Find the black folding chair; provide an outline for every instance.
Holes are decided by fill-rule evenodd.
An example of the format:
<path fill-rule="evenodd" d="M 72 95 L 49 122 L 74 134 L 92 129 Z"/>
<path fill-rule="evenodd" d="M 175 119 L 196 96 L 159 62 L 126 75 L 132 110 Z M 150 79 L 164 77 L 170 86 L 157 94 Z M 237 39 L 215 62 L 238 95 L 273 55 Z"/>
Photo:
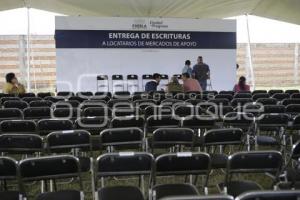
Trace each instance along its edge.
<path fill-rule="evenodd" d="M 124 116 L 122 117 L 115 117 L 111 120 L 110 127 L 113 128 L 126 128 L 135 127 L 139 128 L 144 129 L 144 126 L 145 122 L 144 117 L 140 116 Z"/>
<path fill-rule="evenodd" d="M 49 133 L 46 137 L 45 140 L 46 153 L 49 154 L 70 154 L 76 156 L 79 160 L 81 168 L 81 172 L 88 172 L 91 168 L 91 161 L 90 157 L 85 154 L 91 152 L 92 148 L 91 143 L 92 141 L 91 136 L 89 132 L 85 130 L 68 130 L 66 131 L 57 131 Z"/>
<path fill-rule="evenodd" d="M 53 108 L 75 108 L 79 107 L 80 103 L 79 101 L 75 100 L 70 100 L 66 101 L 59 101 L 53 104 L 52 107 Z"/>
<path fill-rule="evenodd" d="M 87 97 L 81 96 L 72 96 L 68 98 L 68 101 L 74 102 L 73 101 L 75 102 L 76 101 L 80 103 L 81 103 L 89 99 L 90 97 L 85 96 Z M 76 105 L 78 106 L 77 103 Z"/>
<path fill-rule="evenodd" d="M 252 98 L 252 94 L 250 93 L 237 93 L 234 95 L 234 99 L 238 99 L 236 98 L 241 99 L 247 98 L 245 99 L 251 99 Z"/>
<path fill-rule="evenodd" d="M 135 116 L 140 116 L 142 115 L 142 111 L 137 107 L 131 107 L 125 108 L 127 107 L 123 108 L 122 107 L 120 108 L 114 108 L 112 111 L 112 116 L 115 117 L 124 117 L 128 116 L 126 117 Z"/>
<path fill-rule="evenodd" d="M 244 142 L 244 136 L 245 136 L 242 130 L 238 128 L 225 128 L 221 129 L 212 129 L 204 133 L 203 140 L 203 145 L 205 148 L 205 152 L 209 153 L 211 157 L 211 160 L 212 164 L 211 165 L 212 169 L 226 168 L 227 164 L 228 156 L 229 155 L 225 153 L 227 147 L 229 148 L 229 152 L 233 152 L 234 151 L 233 147 L 238 146 L 240 151 L 241 150 L 242 150 L 245 140 Z"/>
<path fill-rule="evenodd" d="M 172 115 L 173 113 L 173 111 L 171 107 L 170 106 L 152 105 L 151 106 L 147 106 L 145 109 L 144 113 L 145 119 L 146 119 L 151 116 L 156 115 L 154 116 L 159 115 Z"/>
<path fill-rule="evenodd" d="M 35 93 L 27 92 L 29 93 L 22 93 L 18 94 L 18 97 L 21 98 L 32 97 L 36 97 Z"/>
<path fill-rule="evenodd" d="M 218 93 L 220 94 L 226 94 L 227 95 L 228 94 L 232 96 L 236 93 L 233 91 L 225 91 L 223 90 Z"/>
<path fill-rule="evenodd" d="M 84 98 L 89 98 L 93 96 L 93 92 L 89 91 L 79 91 L 81 92 L 77 92 L 76 95 L 76 96 Z"/>
<path fill-rule="evenodd" d="M 257 199 L 266 200 L 298 200 L 300 197 L 300 192 L 299 190 L 293 191 L 272 191 L 268 190 L 270 191 L 260 191 L 248 192 L 244 194 L 239 195 L 236 199 L 237 200 L 259 200 Z"/>
<path fill-rule="evenodd" d="M 268 92 L 270 95 L 271 96 L 277 93 L 284 93 L 284 91 L 279 89 L 272 89 L 274 90 L 269 90 Z"/>
<path fill-rule="evenodd" d="M 150 116 L 146 119 L 145 132 L 146 135 L 150 133 L 153 133 L 156 129 L 161 128 L 175 128 L 180 127 L 180 120 L 175 118 L 171 115 L 154 115 Z"/>
<path fill-rule="evenodd" d="M 231 94 L 218 94 L 213 98 L 218 99 L 228 99 L 226 100 L 231 101 L 233 99 L 233 95 Z"/>
<path fill-rule="evenodd" d="M 159 128 L 154 131 L 151 138 L 148 138 L 148 143 L 152 153 L 154 153 L 156 149 L 164 149 L 169 148 L 173 152 L 178 152 L 183 151 L 187 149 L 192 152 L 195 145 L 195 144 L 197 136 L 192 129 L 184 128 Z"/>
<path fill-rule="evenodd" d="M 61 96 L 67 98 L 74 96 L 75 96 L 74 92 L 68 91 L 61 91 L 57 93 L 57 96 Z"/>
<path fill-rule="evenodd" d="M 35 101 L 31 101 L 29 104 L 30 107 L 51 107 L 53 103 L 52 101 L 48 100 L 33 100 Z"/>
<path fill-rule="evenodd" d="M 183 195 L 181 196 L 192 195 L 199 195 L 198 191 L 195 186 L 197 180 L 197 176 L 202 175 L 205 176 L 203 186 L 205 194 L 208 194 L 207 187 L 209 176 L 211 163 L 209 154 L 204 153 L 200 153 L 182 152 L 180 153 L 164 154 L 156 158 L 155 162 L 155 166 L 153 170 L 152 177 L 151 189 L 150 194 L 153 200 L 160 199 L 164 197 Z M 181 176 L 194 175 L 196 176 L 194 179 L 190 176 L 190 183 L 157 184 L 158 177 L 175 176 Z"/>
<path fill-rule="evenodd" d="M 125 89 L 124 84 L 123 75 L 112 75 L 112 88 L 114 92 L 119 91 L 124 91 L 124 87 Z"/>
<path fill-rule="evenodd" d="M 196 196 L 186 196 L 178 195 L 180 196 L 171 197 L 161 198 L 161 200 L 233 200 L 235 199 L 231 196 L 227 195 L 208 195 L 204 196 L 200 195 Z"/>
<path fill-rule="evenodd" d="M 131 75 L 127 75 L 127 90 L 131 92 L 132 93 L 138 91 L 139 91 L 139 84 L 138 75 L 134 74 L 129 74 Z"/>
<path fill-rule="evenodd" d="M 253 102 L 252 98 L 234 98 L 231 102 L 231 105 L 234 107 L 247 105 L 245 104 L 251 104 Z"/>
<path fill-rule="evenodd" d="M 47 119 L 51 118 L 51 109 L 48 107 L 30 107 L 23 110 L 24 115 L 24 119 L 32 120 L 36 120 L 37 121 L 41 119 Z"/>
<path fill-rule="evenodd" d="M 254 90 L 252 93 L 252 95 L 259 94 L 263 94 L 268 93 L 267 90 Z"/>
<path fill-rule="evenodd" d="M 0 108 L 0 122 L 4 120 L 19 120 L 23 119 L 23 113 L 20 109 L 14 108 Z"/>
<path fill-rule="evenodd" d="M 74 129 L 73 124 L 71 120 L 55 119 L 42 119 L 38 121 L 38 130 L 40 135 L 43 136 L 44 136 L 54 131 L 71 130 L 73 130 Z"/>
<path fill-rule="evenodd" d="M 0 100 L 0 105 L 2 105 L 7 101 L 20 101 L 21 99 L 21 98 L 13 96 L 4 96 L 6 97 L 1 97 Z"/>
<path fill-rule="evenodd" d="M 38 97 L 23 97 L 22 100 L 28 103 L 28 104 L 33 101 L 39 101 L 44 100 L 42 98 Z"/>
<path fill-rule="evenodd" d="M 43 98 L 53 95 L 49 92 L 39 92 L 38 94 L 37 92 L 37 97 Z"/>
<path fill-rule="evenodd" d="M 285 106 L 286 106 L 290 104 L 300 104 L 300 98 L 293 98 L 289 99 L 285 99 L 280 103 Z"/>
<path fill-rule="evenodd" d="M 286 111 L 285 106 L 281 105 L 264 105 L 264 109 L 263 113 L 285 113 Z"/>
<path fill-rule="evenodd" d="M 133 106 L 132 102 L 126 99 L 111 99 L 111 100 L 107 102 L 108 107 L 112 108 L 113 110 L 113 108 L 126 107 L 133 107 Z"/>
<path fill-rule="evenodd" d="M 296 115 L 300 114 L 300 104 L 290 104 L 286 106 L 285 111 L 285 112 L 291 116 L 291 117 L 298 116 Z"/>
<path fill-rule="evenodd" d="M 267 93 L 255 93 L 257 94 L 253 94 L 252 99 L 255 101 L 261 98 L 265 99 L 266 98 L 270 98 L 270 95 Z"/>
<path fill-rule="evenodd" d="M 29 105 L 27 102 L 20 100 L 7 100 L 9 101 L 5 101 L 3 104 L 3 107 L 6 108 L 13 108 L 24 109 L 30 106 Z"/>
<path fill-rule="evenodd" d="M 277 99 L 273 98 L 258 98 L 257 100 L 256 98 L 256 103 L 259 103 L 265 105 L 277 105 Z"/>
<path fill-rule="evenodd" d="M 35 156 L 39 156 L 40 153 L 44 152 L 43 145 L 43 140 L 40 136 L 32 134 L 26 134 L 20 133 L 18 134 L 14 133 L 11 133 L 7 134 L 1 134 L 0 137 L 0 153 L 16 154 L 28 156 L 28 155 Z"/>
<path fill-rule="evenodd" d="M 121 152 L 119 153 L 112 153 L 104 154 L 98 157 L 96 162 L 95 171 L 95 188 L 97 188 L 98 183 L 98 179 L 101 179 L 101 187 L 94 191 L 97 198 L 95 199 L 108 200 L 113 200 L 126 198 L 132 200 L 142 200 L 146 199 L 144 196 L 144 176 L 150 176 L 153 164 L 153 155 L 146 153 Z M 139 177 L 139 187 L 126 185 L 104 186 L 105 178 L 114 177 L 125 177 L 131 176 Z"/>
<path fill-rule="evenodd" d="M 75 129 L 81 129 L 89 131 L 92 135 L 97 135 L 103 130 L 107 129 L 110 125 L 110 119 L 106 117 L 79 117 L 75 122 Z"/>
<path fill-rule="evenodd" d="M 145 139 L 142 129 L 136 127 L 133 127 L 129 128 L 115 128 L 107 129 L 103 130 L 100 134 L 100 141 L 101 147 L 107 150 L 107 152 L 112 152 L 116 150 L 133 149 L 135 149 L 141 151 L 145 150 L 145 144 L 144 137 Z"/>
<path fill-rule="evenodd" d="M 129 91 L 118 91 L 114 92 L 112 99 L 113 98 L 114 99 L 125 99 L 130 100 L 131 99 L 131 95 Z"/>
<path fill-rule="evenodd" d="M 19 174 L 18 165 L 17 161 L 11 158 L 7 157 L 0 157 L 0 181 L 1 185 L 0 190 L 0 196 L 1 200 L 21 200 L 23 199 L 23 195 L 22 194 L 19 190 L 20 190 L 19 186 L 18 175 Z M 17 182 L 16 190 L 8 190 L 8 182 L 14 182 L 12 181 Z"/>
<path fill-rule="evenodd" d="M 291 95 L 294 94 L 299 94 L 300 92 L 298 89 L 288 89 L 290 90 L 285 90 L 285 93 L 287 93 Z"/>
<path fill-rule="evenodd" d="M 79 117 L 81 116 L 80 110 L 77 108 L 55 108 L 53 111 L 52 109 L 51 118 L 56 119 L 67 120 L 71 120 L 73 122 Z"/>
<path fill-rule="evenodd" d="M 82 116 L 85 117 L 103 117 L 112 118 L 112 112 L 111 108 L 107 107 L 87 107 L 89 108 L 85 108 L 82 112 Z"/>
<path fill-rule="evenodd" d="M 281 101 L 285 99 L 289 99 L 290 98 L 290 94 L 286 93 L 276 93 L 272 95 L 272 98 L 277 99 L 279 101 Z"/>
<path fill-rule="evenodd" d="M 30 158 L 22 160 L 19 164 L 21 181 L 22 191 L 28 199 L 29 193 L 26 188 L 26 183 L 31 182 L 40 181 L 44 181 L 44 188 L 46 192 L 40 194 L 35 198 L 38 200 L 47 200 L 51 199 L 60 200 L 84 200 L 83 188 L 80 163 L 78 158 L 70 155 L 57 155 L 55 156 L 48 156 L 36 158 Z M 71 189 L 61 190 L 57 191 L 57 181 L 70 178 L 73 178 L 78 181 L 79 185 L 79 190 Z M 48 185 L 51 180 L 53 182 L 54 190 L 53 192 L 49 192 Z"/>
<path fill-rule="evenodd" d="M 37 134 L 37 127 L 36 123 L 32 120 L 5 120 L 1 122 L 0 123 L 0 132 L 1 134 L 6 133 L 10 134 L 11 133 L 31 134 Z"/>
<path fill-rule="evenodd" d="M 278 181 L 278 177 L 282 167 L 283 163 L 283 159 L 281 153 L 277 151 L 253 151 L 251 152 L 241 152 L 235 153 L 229 157 L 227 165 L 225 181 L 222 183 L 218 184 L 219 189 L 225 193 L 231 195 L 235 197 L 245 192 L 253 191 L 262 190 L 262 188 L 258 183 L 250 181 L 246 179 L 242 179 L 240 176 L 238 180 L 233 180 L 233 174 L 264 174 L 268 173 L 275 174 L 275 178 L 274 183 L 271 187 Z"/>

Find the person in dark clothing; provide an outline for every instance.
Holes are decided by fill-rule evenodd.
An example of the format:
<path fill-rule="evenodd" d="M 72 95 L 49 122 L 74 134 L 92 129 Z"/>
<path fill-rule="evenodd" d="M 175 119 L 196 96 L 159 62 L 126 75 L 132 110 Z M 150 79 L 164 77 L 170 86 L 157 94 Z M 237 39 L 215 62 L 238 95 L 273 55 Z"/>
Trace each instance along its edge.
<path fill-rule="evenodd" d="M 207 81 L 210 77 L 210 69 L 208 65 L 203 62 L 203 60 L 202 56 L 199 56 L 197 60 L 197 64 L 193 66 L 193 76 L 198 80 L 201 87 L 203 91 L 205 91 L 207 87 Z"/>
<path fill-rule="evenodd" d="M 161 78 L 160 74 L 156 73 L 154 73 L 153 76 L 153 80 L 150 81 L 146 83 L 145 87 L 145 91 L 148 92 L 150 92 L 157 91 L 157 87 L 159 84 Z"/>

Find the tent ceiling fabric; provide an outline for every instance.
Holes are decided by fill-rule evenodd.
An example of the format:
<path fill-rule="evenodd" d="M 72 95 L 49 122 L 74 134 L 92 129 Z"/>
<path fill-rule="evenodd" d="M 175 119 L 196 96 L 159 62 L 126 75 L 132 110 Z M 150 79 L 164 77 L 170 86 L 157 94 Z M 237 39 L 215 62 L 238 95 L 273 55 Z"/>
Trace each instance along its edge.
<path fill-rule="evenodd" d="M 105 16 L 110 17 L 114 16 L 133 17 L 170 17 L 193 18 L 219 18 L 230 17 L 239 15 L 248 14 L 260 16 L 279 20 L 297 24 L 300 24 L 300 0 L 0 0 L 0 10 L 4 10 L 24 7 L 24 5 L 34 8 L 68 15 L 95 16 Z"/>

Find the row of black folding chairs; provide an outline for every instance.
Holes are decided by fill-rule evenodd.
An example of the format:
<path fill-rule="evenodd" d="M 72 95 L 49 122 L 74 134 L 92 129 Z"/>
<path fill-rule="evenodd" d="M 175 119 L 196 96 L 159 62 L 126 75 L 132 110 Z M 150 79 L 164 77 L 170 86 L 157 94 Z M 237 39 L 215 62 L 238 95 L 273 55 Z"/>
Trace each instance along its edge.
<path fill-rule="evenodd" d="M 211 158 L 208 153 L 196 152 L 187 152 L 163 154 L 154 159 L 152 154 L 141 152 L 122 152 L 118 153 L 108 153 L 100 156 L 93 162 L 92 173 L 92 191 L 96 199 L 111 200 L 127 198 L 125 199 L 143 200 L 149 191 L 149 199 L 153 200 L 177 196 L 193 196 L 200 195 L 200 192 L 205 195 L 209 193 L 208 189 L 209 177 L 211 173 Z M 29 193 L 26 187 L 27 183 L 41 180 L 45 183 L 51 180 L 54 184 L 55 191 L 45 192 L 39 195 L 37 199 L 41 200 L 48 199 L 83 199 L 84 195 L 82 180 L 81 164 L 78 158 L 70 155 L 57 155 L 51 156 L 24 159 L 18 162 L 12 158 L 4 157 L 0 157 L 0 167 L 1 169 L 0 180 L 4 182 L 4 189 L 8 188 L 8 181 L 13 180 L 19 182 L 19 189 L 16 191 L 2 191 L 0 194 L 3 199 L 17 199 L 21 196 L 27 197 Z M 283 164 L 283 159 L 280 152 L 274 151 L 255 151 L 251 152 L 237 152 L 230 156 L 227 162 L 226 174 L 224 182 L 217 184 L 220 192 L 236 197 L 250 191 L 258 191 L 263 189 L 258 183 L 247 180 L 235 179 L 233 175 L 242 174 L 250 174 L 254 173 L 263 175 L 267 173 L 273 174 L 274 184 L 268 186 L 264 189 L 270 189 L 275 188 L 274 185 L 279 182 L 279 176 L 282 170 Z M 139 186 L 120 185 L 112 186 L 105 186 L 105 182 L 108 182 L 111 177 L 117 178 L 126 176 L 136 176 L 139 180 Z M 73 189 L 56 191 L 57 188 L 56 183 L 61 179 L 67 178 L 75 178 L 79 183 L 79 190 Z M 173 183 L 160 183 L 160 177 L 169 177 L 172 176 L 190 176 L 188 181 Z M 149 187 L 145 191 L 143 179 L 144 176 L 149 176 Z M 204 177 L 201 185 L 197 184 L 198 176 Z M 101 183 L 98 189 L 99 179 Z"/>

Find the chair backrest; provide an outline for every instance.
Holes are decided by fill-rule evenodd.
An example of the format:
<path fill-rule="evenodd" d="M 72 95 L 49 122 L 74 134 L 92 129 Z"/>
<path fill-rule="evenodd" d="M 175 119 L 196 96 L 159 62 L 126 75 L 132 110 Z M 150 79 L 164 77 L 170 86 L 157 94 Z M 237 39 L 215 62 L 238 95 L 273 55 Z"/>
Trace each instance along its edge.
<path fill-rule="evenodd" d="M 283 162 L 283 158 L 280 152 L 276 151 L 252 151 L 250 152 L 238 152 L 233 154 L 229 156 L 227 164 L 227 172 L 226 179 L 228 182 L 228 178 L 229 174 L 238 173 L 275 173 L 277 176 L 280 171 L 282 167 Z"/>
<path fill-rule="evenodd" d="M 9 157 L 2 157 L 1 155 L 0 160 L 0 180 L 16 180 L 18 175 L 18 166 L 17 161 Z"/>
<path fill-rule="evenodd" d="M 236 93 L 234 96 L 234 98 L 246 98 L 251 99 L 252 98 L 252 94 L 250 93 Z"/>
<path fill-rule="evenodd" d="M 290 99 L 285 99 L 280 103 L 285 106 L 286 106 L 290 104 L 300 104 L 300 98 L 294 98 Z"/>
<path fill-rule="evenodd" d="M 85 130 L 70 130 L 66 131 L 58 131 L 52 132 L 46 136 L 46 146 L 47 150 L 49 153 L 54 152 L 70 152 L 70 150 L 75 149 L 80 149 L 85 151 L 89 151 L 91 148 L 91 136 L 89 132 Z"/>
<path fill-rule="evenodd" d="M 191 117 L 195 115 L 200 115 L 202 113 L 200 109 L 200 112 L 198 108 L 196 111 L 195 105 L 194 107 L 191 103 L 190 105 L 180 105 L 174 108 L 176 109 L 173 109 L 173 115 L 177 117 L 177 118 L 180 117 L 189 117 L 189 116 Z"/>
<path fill-rule="evenodd" d="M 294 99 L 294 98 L 298 99 L 296 98 L 300 99 L 300 93 L 293 93 L 295 94 L 291 94 L 290 98 Z"/>
<path fill-rule="evenodd" d="M 0 137 L 0 152 L 10 153 L 19 154 L 37 153 L 43 151 L 43 140 L 40 136 L 32 134 L 1 134 Z"/>
<path fill-rule="evenodd" d="M 3 105 L 5 109 L 6 108 L 13 108 L 24 109 L 30 106 L 29 105 L 27 102 L 20 100 L 7 100 L 9 101 L 5 101 Z"/>
<path fill-rule="evenodd" d="M 181 126 L 186 128 L 197 129 L 210 129 L 215 127 L 216 125 L 216 118 L 214 116 L 208 115 L 197 115 L 199 116 L 194 116 L 186 118 L 183 118 L 181 121 Z"/>
<path fill-rule="evenodd" d="M 32 102 L 33 101 L 39 101 L 43 99 L 39 97 L 23 97 L 22 100 L 28 103 Z"/>
<path fill-rule="evenodd" d="M 148 106 L 146 107 L 144 112 L 146 120 L 149 116 L 156 115 L 154 116 L 159 115 L 172 115 L 173 111 L 171 107 L 169 106 L 163 106 L 160 105 L 156 106 Z"/>
<path fill-rule="evenodd" d="M 139 109 L 144 110 L 149 106 L 157 106 L 157 102 L 155 100 L 149 99 L 143 99 L 139 100 L 135 100 L 133 103 L 134 107 L 141 108 Z"/>
<path fill-rule="evenodd" d="M 138 80 L 138 75 L 134 74 L 131 74 L 127 75 L 127 80 Z"/>
<path fill-rule="evenodd" d="M 116 80 L 123 80 L 123 75 L 118 75 L 120 74 L 116 75 L 112 75 L 112 79 L 113 81 Z"/>
<path fill-rule="evenodd" d="M 142 130 L 139 128 L 133 127 L 131 128 L 116 128 L 106 129 L 101 132 L 100 135 L 101 144 L 104 148 L 109 147 L 125 147 L 129 149 L 138 149 L 142 150 L 143 148 L 143 142 L 144 134 Z"/>
<path fill-rule="evenodd" d="M 18 120 L 23 119 L 23 113 L 20 109 L 16 108 L 2 108 L 4 109 L 0 109 L 0 121 L 5 120 Z"/>
<path fill-rule="evenodd" d="M 252 93 L 253 95 L 258 94 L 264 94 L 268 93 L 267 90 L 254 90 Z"/>
<path fill-rule="evenodd" d="M 57 108 L 75 108 L 79 107 L 80 103 L 79 101 L 75 100 L 70 100 L 66 101 L 59 101 L 52 105 L 52 107 Z"/>
<path fill-rule="evenodd" d="M 151 74 L 143 74 L 142 77 L 143 80 L 151 80 L 153 78 Z"/>
<path fill-rule="evenodd" d="M 258 98 L 257 100 L 256 98 L 256 103 L 259 103 L 265 105 L 276 105 L 277 103 L 277 99 L 273 98 Z"/>
<path fill-rule="evenodd" d="M 242 106 L 246 104 L 252 103 L 253 102 L 252 98 L 235 98 L 231 101 L 231 105 L 234 106 Z"/>
<path fill-rule="evenodd" d="M 109 127 L 110 123 L 110 120 L 106 117 L 81 117 L 77 119 L 76 118 L 75 124 L 75 128 L 78 129 L 82 129 L 87 130 L 92 134 L 96 134 L 98 135 L 100 131 L 101 131 Z"/>
<path fill-rule="evenodd" d="M 205 132 L 204 137 L 204 145 L 207 146 L 226 145 L 238 145 L 243 143 L 242 139 L 244 135 L 244 134 L 242 130 L 238 128 L 224 128 L 220 129 L 212 129 Z"/>
<path fill-rule="evenodd" d="M 61 92 L 57 92 L 57 96 L 69 97 L 74 96 L 75 96 L 74 92 L 66 91 L 59 91 Z"/>
<path fill-rule="evenodd" d="M 95 174 L 96 179 L 100 178 L 120 176 L 133 176 L 146 175 L 150 175 L 154 160 L 152 155 L 148 153 L 136 152 L 122 152 L 118 153 L 110 153 L 104 154 L 98 157 L 96 161 Z M 95 180 L 96 185 L 97 184 L 98 180 Z"/>
<path fill-rule="evenodd" d="M 65 119 L 63 120 L 68 119 L 73 120 L 77 118 L 79 115 L 80 117 L 80 110 L 77 108 L 56 108 L 52 111 L 51 115 L 52 115 L 51 117 L 55 119 Z"/>
<path fill-rule="evenodd" d="M 25 96 L 25 98 L 28 97 L 36 97 L 35 93 L 20 93 L 22 94 L 18 94 L 19 99 L 20 98 L 24 98 Z"/>
<path fill-rule="evenodd" d="M 286 127 L 288 124 L 289 120 L 289 116 L 288 114 L 280 113 L 272 113 L 270 114 L 264 114 L 257 118 L 259 119 L 255 120 L 257 121 L 258 127 Z"/>
<path fill-rule="evenodd" d="M 299 94 L 300 92 L 298 89 L 288 89 L 290 90 L 285 90 L 285 93 L 287 93 L 291 95 L 294 94 Z"/>
<path fill-rule="evenodd" d="M 292 115 L 296 115 L 300 113 L 300 104 L 290 104 L 286 106 L 285 111 L 287 113 Z"/>
<path fill-rule="evenodd" d="M 213 103 L 217 105 L 228 106 L 230 101 L 226 98 L 218 98 L 216 99 L 212 99 L 208 100 L 208 102 Z"/>
<path fill-rule="evenodd" d="M 234 108 L 231 106 L 211 106 L 207 109 L 206 113 L 210 115 L 213 115 L 214 117 L 218 117 L 222 119 L 227 113 L 234 112 Z"/>
<path fill-rule="evenodd" d="M 161 200 L 234 200 L 234 197 L 227 195 L 206 195 L 204 196 L 181 196 L 175 197 L 177 196 L 171 197 L 167 197 L 159 199 Z"/>
<path fill-rule="evenodd" d="M 171 115 L 151 115 L 153 116 L 149 116 L 146 121 L 146 129 L 148 132 L 152 132 L 157 129 L 160 128 L 173 128 L 180 127 L 180 120 L 175 118 Z"/>
<path fill-rule="evenodd" d="M 58 119 L 42 119 L 38 121 L 38 130 L 40 135 L 46 135 L 50 133 L 51 132 L 56 131 L 69 130 L 73 130 L 73 125 L 72 121 L 68 120 Z"/>
<path fill-rule="evenodd" d="M 172 147 L 178 145 L 185 146 L 192 149 L 194 147 L 196 139 L 196 135 L 194 131 L 192 129 L 184 128 L 159 128 L 154 131 L 151 140 L 152 144 L 151 145 L 152 150 L 156 149 L 157 148 L 167 148 Z"/>
<path fill-rule="evenodd" d="M 229 113 L 228 113 L 224 116 L 223 121 L 225 126 L 230 126 L 240 128 L 245 127 L 249 127 L 254 123 L 254 119 L 255 119 L 253 114 L 251 113 L 235 112 L 231 112 Z"/>
<path fill-rule="evenodd" d="M 260 98 L 268 98 L 271 96 L 267 93 L 255 93 L 257 94 L 253 94 L 252 99 L 255 101 Z"/>
<path fill-rule="evenodd" d="M 33 100 L 35 101 L 31 101 L 29 104 L 30 107 L 51 107 L 53 103 L 52 101 L 48 100 Z"/>
<path fill-rule="evenodd" d="M 264 105 L 264 113 L 284 113 L 286 112 L 285 107 L 286 106 L 280 105 Z"/>
<path fill-rule="evenodd" d="M 215 97 L 215 99 L 228 99 L 226 100 L 231 101 L 233 99 L 233 95 L 231 94 L 217 94 Z"/>
<path fill-rule="evenodd" d="M 21 100 L 19 97 L 9 96 L 5 97 L 1 97 L 0 100 L 0 105 L 2 105 L 7 101 L 13 101 L 11 100 L 16 101 Z"/>
<path fill-rule="evenodd" d="M 85 98 L 89 98 L 89 97 L 93 96 L 93 92 L 89 91 L 80 91 L 82 92 L 78 92 L 77 91 L 76 96 Z"/>
<path fill-rule="evenodd" d="M 101 92 L 102 91 L 98 91 L 94 93 L 96 94 L 93 96 L 98 97 L 107 97 L 111 98 L 112 96 L 111 92 L 106 92 L 108 91 L 104 92 L 103 91 Z"/>
<path fill-rule="evenodd" d="M 144 121 L 145 123 L 144 117 L 140 116 L 126 116 L 124 117 L 114 117 L 111 121 L 111 128 L 126 128 L 133 127 L 144 128 Z"/>
<path fill-rule="evenodd" d="M 44 98 L 48 96 L 51 96 L 51 93 L 49 92 L 39 92 L 38 94 L 37 92 L 37 97 Z"/>
<path fill-rule="evenodd" d="M 220 91 L 219 94 L 228 94 L 232 96 L 235 94 L 234 91 Z"/>
<path fill-rule="evenodd" d="M 101 81 L 105 80 L 108 80 L 108 76 L 106 75 L 98 75 L 97 78 L 97 80 L 103 80 Z"/>
<path fill-rule="evenodd" d="M 268 92 L 271 96 L 277 93 L 282 93 L 285 91 L 278 89 L 279 90 L 274 89 L 273 90 L 269 90 Z"/>
<path fill-rule="evenodd" d="M 211 165 L 211 161 L 210 156 L 206 153 L 179 152 L 177 153 L 164 154 L 157 157 L 155 161 L 155 166 L 153 172 L 153 184 L 156 184 L 156 177 L 158 176 L 181 175 L 206 175 L 208 181 L 208 177 L 210 172 Z M 204 185 L 206 186 L 207 184 L 207 180 Z"/>
<path fill-rule="evenodd" d="M 133 107 L 132 102 L 126 99 L 112 99 L 108 101 L 107 104 L 110 108 L 123 107 Z"/>
<path fill-rule="evenodd" d="M 31 133 L 33 134 L 37 133 L 37 127 L 36 123 L 32 120 L 5 120 L 1 122 L 0 123 L 0 133 L 23 133 L 23 134 L 27 133 Z"/>
<path fill-rule="evenodd" d="M 113 117 L 117 117 L 134 116 L 141 116 L 142 112 L 138 107 L 133 107 L 125 108 L 127 107 L 123 108 L 122 107 L 120 108 L 114 108 L 112 111 L 112 115 Z"/>
<path fill-rule="evenodd" d="M 24 119 L 34 119 L 32 120 L 39 119 L 44 119 L 51 118 L 51 109 L 48 107 L 28 107 L 30 108 L 25 108 L 23 111 L 24 115 Z"/>
<path fill-rule="evenodd" d="M 77 177 L 81 178 L 81 171 L 79 159 L 73 156 L 69 155 L 58 155 L 54 156 L 49 156 L 34 158 L 29 158 L 19 161 L 20 174 L 22 182 L 42 180 L 59 179 L 69 178 L 73 177 Z"/>
<path fill-rule="evenodd" d="M 112 112 L 111 108 L 107 107 L 88 107 L 83 110 L 82 115 L 84 117 L 106 117 L 111 118 L 112 116 Z"/>
<path fill-rule="evenodd" d="M 78 107 L 78 106 L 77 102 L 81 103 L 89 99 L 89 98 L 90 97 L 81 95 L 79 96 L 73 96 L 69 97 L 67 102 L 69 102 L 74 108 L 74 106 Z"/>
<path fill-rule="evenodd" d="M 62 96 L 48 96 L 44 98 L 44 100 L 48 100 L 54 103 L 61 101 L 66 101 L 64 100 L 68 97 Z"/>
<path fill-rule="evenodd" d="M 234 200 L 296 200 L 300 199 L 300 191 L 298 190 L 291 190 L 287 191 L 281 190 L 279 191 L 258 191 L 248 192 L 240 195 Z"/>
<path fill-rule="evenodd" d="M 290 94 L 288 93 L 276 93 L 272 95 L 272 98 L 274 98 L 278 100 L 278 101 L 282 101 L 282 100 L 290 98 Z"/>

